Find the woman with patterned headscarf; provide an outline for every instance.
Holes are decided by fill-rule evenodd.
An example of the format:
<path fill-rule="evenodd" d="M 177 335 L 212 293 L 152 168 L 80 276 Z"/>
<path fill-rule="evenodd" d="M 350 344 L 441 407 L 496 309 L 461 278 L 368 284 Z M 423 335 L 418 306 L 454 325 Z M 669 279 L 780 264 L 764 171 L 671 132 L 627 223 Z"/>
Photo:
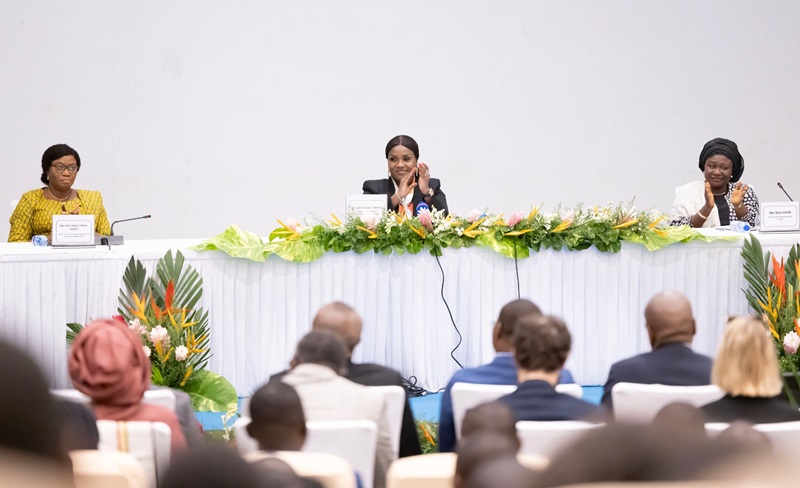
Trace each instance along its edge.
<path fill-rule="evenodd" d="M 717 137 L 705 144 L 699 158 L 699 167 L 704 177 L 704 181 L 696 181 L 688 183 L 676 189 L 676 196 L 672 213 L 672 225 L 686 225 L 711 228 L 728 225 L 733 221 L 743 221 L 754 227 L 757 223 L 759 214 L 759 202 L 752 188 L 739 182 L 744 170 L 744 161 L 735 142 Z"/>
<path fill-rule="evenodd" d="M 150 362 L 145 354 L 142 342 L 124 323 L 109 319 L 92 321 L 79 333 L 69 352 L 68 363 L 69 374 L 75 388 L 90 397 L 92 401 L 92 407 L 98 420 L 163 422 L 171 429 L 171 446 L 173 452 L 186 446 L 186 441 L 175 413 L 165 407 L 141 403 L 150 382 L 151 372 Z"/>

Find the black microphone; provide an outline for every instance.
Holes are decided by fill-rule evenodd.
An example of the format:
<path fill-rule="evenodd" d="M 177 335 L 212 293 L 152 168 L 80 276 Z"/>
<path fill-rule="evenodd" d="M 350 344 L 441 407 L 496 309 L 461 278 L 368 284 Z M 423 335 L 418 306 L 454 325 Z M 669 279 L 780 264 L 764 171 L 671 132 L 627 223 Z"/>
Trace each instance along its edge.
<path fill-rule="evenodd" d="M 143 216 L 119 220 L 112 222 L 110 229 L 110 236 L 97 236 L 96 240 L 96 244 L 98 243 L 101 245 L 108 245 L 110 250 L 111 245 L 120 245 L 124 244 L 124 236 L 118 236 L 114 234 L 114 225 L 118 223 L 130 221 L 134 220 L 147 219 L 151 218 L 151 215 L 145 215 Z"/>
<path fill-rule="evenodd" d="M 792 203 L 794 201 L 791 197 L 786 191 L 783 186 L 780 182 L 777 182 L 777 185 L 783 192 Z"/>

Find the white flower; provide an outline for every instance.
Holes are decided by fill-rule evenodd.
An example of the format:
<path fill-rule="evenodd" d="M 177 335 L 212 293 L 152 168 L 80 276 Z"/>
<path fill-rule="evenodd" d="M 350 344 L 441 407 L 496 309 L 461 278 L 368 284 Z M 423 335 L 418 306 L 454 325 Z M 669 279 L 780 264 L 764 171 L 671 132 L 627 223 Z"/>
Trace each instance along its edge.
<path fill-rule="evenodd" d="M 305 229 L 305 227 L 293 217 L 289 217 L 286 221 L 285 223 L 287 227 L 291 229 L 293 232 L 300 233 Z"/>
<path fill-rule="evenodd" d="M 789 354 L 795 354 L 800 346 L 800 337 L 795 331 L 791 331 L 785 335 L 783 343 L 785 352 Z"/>
<path fill-rule="evenodd" d="M 175 348 L 175 359 L 178 361 L 185 361 L 188 356 L 188 349 L 184 346 L 179 346 Z"/>
<path fill-rule="evenodd" d="M 129 324 L 129 328 L 135 333 L 138 335 L 143 335 L 147 333 L 147 328 L 141 324 L 140 320 L 137 317 L 134 321 Z"/>
<path fill-rule="evenodd" d="M 365 227 L 372 231 L 374 231 L 376 228 L 377 223 L 375 217 L 371 215 L 367 215 L 369 216 L 365 216 L 362 220 L 363 222 Z"/>
<path fill-rule="evenodd" d="M 153 344 L 161 344 L 162 347 L 166 349 L 170 346 L 170 339 L 168 331 L 164 327 L 160 326 L 156 326 L 150 331 L 149 338 Z"/>
<path fill-rule="evenodd" d="M 477 209 L 472 209 L 466 218 L 471 223 L 475 222 L 479 218 L 481 214 L 479 210 Z"/>
<path fill-rule="evenodd" d="M 147 346 L 143 346 L 143 349 L 146 356 L 147 357 L 149 358 L 151 355 L 151 349 Z"/>

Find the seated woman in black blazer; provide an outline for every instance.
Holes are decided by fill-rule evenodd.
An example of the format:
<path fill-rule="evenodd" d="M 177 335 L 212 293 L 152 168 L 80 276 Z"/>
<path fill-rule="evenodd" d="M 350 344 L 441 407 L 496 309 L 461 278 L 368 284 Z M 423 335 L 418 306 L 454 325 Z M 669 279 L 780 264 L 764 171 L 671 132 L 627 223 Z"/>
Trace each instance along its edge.
<path fill-rule="evenodd" d="M 424 202 L 431 210 L 443 210 L 448 213 L 446 197 L 442 191 L 440 181 L 430 177 L 430 169 L 428 165 L 418 161 L 419 155 L 419 149 L 415 140 L 408 135 L 398 135 L 389 141 L 385 150 L 388 166 L 389 177 L 385 179 L 364 181 L 363 188 L 363 194 L 385 194 L 387 198 L 387 209 L 405 213 L 410 216 L 417 215 L 419 205 Z"/>
<path fill-rule="evenodd" d="M 782 383 L 774 344 L 763 323 L 756 317 L 737 317 L 728 324 L 712 369 L 712 383 L 718 385 L 725 393 L 724 397 L 701 408 L 708 422 L 728 422 L 743 420 L 754 423 L 770 423 L 794 421 L 800 421 L 800 412 L 779 396 L 782 390 Z"/>

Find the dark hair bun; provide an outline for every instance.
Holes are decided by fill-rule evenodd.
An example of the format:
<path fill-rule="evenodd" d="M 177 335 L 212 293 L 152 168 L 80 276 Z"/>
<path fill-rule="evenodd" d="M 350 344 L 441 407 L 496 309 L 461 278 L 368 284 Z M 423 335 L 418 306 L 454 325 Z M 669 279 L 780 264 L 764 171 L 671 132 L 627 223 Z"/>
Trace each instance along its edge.
<path fill-rule="evenodd" d="M 46 185 L 49 185 L 49 180 L 46 173 L 44 171 L 39 179 Z"/>

